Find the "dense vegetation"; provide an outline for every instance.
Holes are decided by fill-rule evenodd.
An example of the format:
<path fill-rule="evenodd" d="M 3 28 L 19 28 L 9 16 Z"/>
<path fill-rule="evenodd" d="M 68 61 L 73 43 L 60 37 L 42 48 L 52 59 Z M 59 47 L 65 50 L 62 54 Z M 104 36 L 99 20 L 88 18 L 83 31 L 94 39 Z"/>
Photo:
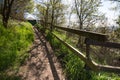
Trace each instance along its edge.
<path fill-rule="evenodd" d="M 51 31 L 53 30 L 54 31 L 53 25 L 60 25 L 60 26 L 68 22 L 66 21 L 69 20 L 67 27 L 70 27 L 74 29 L 75 29 L 98 32 L 110 35 L 109 40 L 113 42 L 120 42 L 120 28 L 115 27 L 113 28 L 107 24 L 108 20 L 106 19 L 105 15 L 99 12 L 98 9 L 99 8 L 101 4 L 101 0 L 75 0 L 69 4 L 69 3 L 65 4 L 64 1 L 60 0 L 35 0 L 36 3 L 34 7 L 34 0 L 25 0 L 27 1 L 22 0 L 18 1 L 12 0 L 4 0 L 4 5 L 2 4 L 0 8 L 2 11 L 0 11 L 2 15 L 3 21 L 0 20 L 0 79 L 9 79 L 14 80 L 14 78 L 10 78 L 5 76 L 11 69 L 14 69 L 16 73 L 18 69 L 18 66 L 24 61 L 27 56 L 26 52 L 28 48 L 33 40 L 33 31 L 30 24 L 26 22 L 15 21 L 11 20 L 9 21 L 10 18 L 20 20 L 24 20 L 25 13 L 34 11 L 33 9 L 35 8 L 40 14 L 36 13 L 37 11 L 32 13 L 37 16 L 43 21 L 44 21 L 44 25 L 43 23 L 44 28 L 40 26 L 41 27 L 43 32 L 48 25 L 45 23 L 50 22 Z M 62 44 L 54 37 L 53 37 L 51 33 L 52 32 L 47 31 L 47 39 L 49 40 L 53 47 L 55 51 L 55 53 L 58 57 L 64 68 L 67 75 L 68 80 L 97 80 L 119 80 L 119 76 L 113 74 L 109 74 L 104 72 L 99 72 L 87 71 L 84 69 L 84 65 L 85 65 L 77 56 L 66 47 Z M 94 61 L 95 59 L 97 63 L 102 64 L 108 65 L 119 66 L 120 64 L 120 53 L 119 49 L 111 49 L 104 47 L 100 47 L 92 46 L 92 51 L 89 53 L 92 53 L 92 56 L 91 56 Z M 85 53 L 85 49 L 84 38 L 73 34 L 62 31 L 58 31 L 60 32 L 53 32 L 56 34 L 67 42 L 71 44 L 72 46 L 76 47 Z M 77 17 L 75 22 L 72 22 L 71 17 L 71 15 L 74 15 L 75 13 Z M 120 18 L 116 19 L 116 23 L 120 26 Z M 118 1 L 119 3 L 119 0 L 110 0 L 113 1 Z M 2 10 L 2 5 L 4 8 Z M 96 26 L 96 22 L 97 24 L 99 26 Z M 66 14 L 68 18 L 66 18 Z M 108 29 L 111 28 L 113 29 Z M 64 33 L 66 34 L 61 34 Z"/>
<path fill-rule="evenodd" d="M 72 52 L 66 47 L 62 44 L 61 44 L 59 40 L 58 40 L 54 37 L 50 37 L 51 35 L 46 36 L 51 38 L 49 38 L 49 39 L 51 43 L 55 50 L 55 53 L 58 57 L 62 63 L 63 64 L 64 64 L 65 71 L 67 74 L 68 79 L 71 80 L 81 80 L 79 79 L 84 80 L 89 80 L 87 79 L 92 80 L 110 80 L 108 79 L 113 80 L 119 80 L 119 77 L 116 76 L 116 78 L 114 74 L 110 74 L 102 72 L 99 73 L 91 71 L 90 72 L 86 71 L 84 67 L 85 63 L 83 63 L 81 59 Z"/>
<path fill-rule="evenodd" d="M 28 48 L 31 46 L 32 42 L 34 39 L 32 26 L 31 24 L 27 22 L 23 22 L 10 20 L 9 23 L 8 28 L 4 28 L 2 24 L 2 22 L 0 19 L 0 79 L 3 80 L 16 80 L 13 78 L 11 79 L 9 76 L 8 78 L 6 74 L 8 74 L 10 70 L 14 71 L 13 73 L 17 72 L 18 71 L 18 67 L 21 65 L 28 55 L 27 52 Z"/>
<path fill-rule="evenodd" d="M 64 73 L 65 72 L 68 79 L 69 80 L 119 80 L 120 76 L 119 78 L 119 75 L 113 73 L 99 72 L 90 71 L 86 71 L 85 66 L 84 68 L 85 63 L 77 56 L 63 44 L 61 44 L 61 42 L 52 35 L 51 32 L 50 33 L 47 29 L 46 31 L 47 37 L 46 35 L 47 41 L 48 39 L 51 44 L 54 50 L 55 54 L 58 58 L 62 65 L 64 69 Z M 66 39 L 66 36 L 65 35 L 58 32 L 54 31 L 55 34 L 68 43 L 72 42 L 70 41 L 71 39 L 64 40 Z M 38 27 L 43 30 L 43 27 L 41 26 Z M 73 44 L 72 44 L 73 46 L 75 45 Z"/>

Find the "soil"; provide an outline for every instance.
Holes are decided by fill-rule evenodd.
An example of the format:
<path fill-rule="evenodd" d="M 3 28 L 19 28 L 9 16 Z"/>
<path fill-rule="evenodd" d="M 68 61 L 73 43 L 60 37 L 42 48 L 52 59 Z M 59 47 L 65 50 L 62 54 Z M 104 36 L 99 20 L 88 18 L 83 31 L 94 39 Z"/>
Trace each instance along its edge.
<path fill-rule="evenodd" d="M 66 80 L 65 77 L 65 73 L 64 75 L 63 70 L 58 60 L 57 61 L 57 57 L 54 54 L 52 49 L 49 43 L 49 42 L 46 41 L 44 36 L 34 27 L 35 37 L 35 39 L 32 47 L 29 52 L 29 57 L 25 62 L 20 68 L 17 75 L 21 77 L 22 79 L 23 80 Z"/>

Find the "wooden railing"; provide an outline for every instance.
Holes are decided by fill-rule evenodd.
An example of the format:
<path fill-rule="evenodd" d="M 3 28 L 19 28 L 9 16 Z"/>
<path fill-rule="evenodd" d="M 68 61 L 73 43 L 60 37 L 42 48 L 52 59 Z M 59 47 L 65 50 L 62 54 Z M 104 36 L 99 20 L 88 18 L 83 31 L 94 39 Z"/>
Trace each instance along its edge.
<path fill-rule="evenodd" d="M 85 39 L 86 49 L 86 55 L 85 55 L 81 52 L 69 44 L 64 41 L 56 35 L 57 34 L 52 33 L 54 36 L 55 37 L 62 43 L 66 46 L 72 51 L 82 60 L 86 63 L 87 66 L 90 66 L 88 67 L 95 71 L 104 71 L 109 72 L 120 73 L 120 67 L 113 66 L 101 65 L 94 62 L 90 57 L 90 50 L 89 52 L 90 48 L 90 45 L 102 46 L 107 47 L 120 49 L 120 44 L 118 43 L 108 42 L 108 35 L 103 34 L 99 33 L 92 32 L 79 30 L 68 28 L 58 26 L 54 25 L 52 25 L 53 27 L 59 29 L 69 32 L 82 36 L 83 36 L 87 39 Z M 50 24 L 49 22 L 48 24 Z"/>

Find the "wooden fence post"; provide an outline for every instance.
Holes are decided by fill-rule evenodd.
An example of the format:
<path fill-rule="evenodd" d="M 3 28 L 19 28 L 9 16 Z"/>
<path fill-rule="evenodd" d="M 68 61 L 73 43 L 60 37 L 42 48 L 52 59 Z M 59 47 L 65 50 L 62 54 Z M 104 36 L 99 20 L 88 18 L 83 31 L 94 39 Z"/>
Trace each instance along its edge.
<path fill-rule="evenodd" d="M 91 60 L 90 55 L 90 45 L 88 44 L 86 44 L 86 54 L 87 60 Z"/>
<path fill-rule="evenodd" d="M 85 39 L 86 49 L 86 57 L 89 62 L 91 60 L 90 55 L 90 44 L 87 44 L 87 42 L 88 38 Z M 88 71 L 90 69 L 85 63 L 85 67 Z"/>
<path fill-rule="evenodd" d="M 91 61 L 90 52 L 90 45 L 86 43 L 86 42 L 88 38 L 85 39 L 86 49 L 86 57 L 88 61 Z M 86 71 L 86 78 L 87 76 L 90 80 L 91 76 L 91 73 L 90 72 L 91 68 L 86 64 L 85 63 L 85 67 L 84 67 Z"/>

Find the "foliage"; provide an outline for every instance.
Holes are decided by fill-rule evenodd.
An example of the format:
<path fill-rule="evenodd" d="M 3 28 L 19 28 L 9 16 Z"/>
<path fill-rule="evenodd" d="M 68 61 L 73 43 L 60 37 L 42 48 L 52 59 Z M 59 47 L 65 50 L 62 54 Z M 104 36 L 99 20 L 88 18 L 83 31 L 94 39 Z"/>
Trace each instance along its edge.
<path fill-rule="evenodd" d="M 65 14 L 64 10 L 66 7 L 67 6 L 60 1 L 62 0 L 45 0 L 47 1 L 42 0 L 41 2 L 37 1 L 39 2 L 37 3 L 41 3 L 37 5 L 37 8 L 40 14 L 38 15 L 45 23 L 44 27 L 45 25 L 46 27 L 46 22 L 51 22 L 51 24 L 55 24 L 60 25 L 64 23 L 65 23 Z"/>
<path fill-rule="evenodd" d="M 12 7 L 11 12 L 11 17 L 15 19 L 22 20 L 24 20 L 24 13 L 27 12 L 32 13 L 34 9 L 34 0 L 15 0 Z"/>
<path fill-rule="evenodd" d="M 98 46 L 91 46 L 91 51 L 90 51 L 92 54 L 94 60 L 101 64 L 115 66 L 120 66 L 119 57 L 120 59 L 120 52 L 119 54 L 120 50 L 116 48 L 103 47 L 102 45 L 102 47 Z M 96 32 L 97 32 L 109 35 L 108 39 L 110 43 L 111 42 L 118 43 L 120 42 L 120 28 L 118 27 L 113 27 L 115 26 L 109 27 L 106 26 L 108 25 L 103 25 L 102 27 L 98 27 L 96 28 Z"/>
<path fill-rule="evenodd" d="M 75 0 L 74 3 L 74 8 L 72 9 L 74 9 L 76 14 L 77 14 L 79 25 L 80 25 L 79 28 L 80 29 L 88 28 L 94 25 L 97 21 L 98 20 L 101 18 L 101 15 L 97 15 L 101 13 L 98 13 L 98 7 L 99 7 L 101 3 L 100 0 Z"/>
<path fill-rule="evenodd" d="M 4 0 L 3 2 L 5 3 L 1 6 L 3 6 L 2 13 L 2 18 L 4 27 L 8 28 L 7 27 L 8 22 L 11 12 L 11 10 L 14 0 Z"/>
<path fill-rule="evenodd" d="M 85 64 L 81 61 L 81 59 L 72 52 L 64 45 L 49 32 L 47 32 L 47 38 L 50 42 L 52 46 L 54 49 L 55 53 L 62 65 L 64 69 L 67 76 L 67 79 L 70 80 L 119 80 L 119 76 L 112 73 L 99 72 L 87 71 L 84 67 Z M 62 36 L 60 38 L 64 39 L 66 37 L 62 37 L 65 35 L 62 34 L 58 34 Z"/>
<path fill-rule="evenodd" d="M 45 27 L 44 27 L 39 24 L 35 24 L 36 27 L 40 30 L 41 30 L 42 33 L 46 32 L 45 31 Z"/>
<path fill-rule="evenodd" d="M 73 9 L 75 14 L 77 15 L 78 19 L 78 21 L 77 21 L 79 25 L 79 29 L 81 30 L 85 30 L 90 31 L 91 30 L 94 25 L 95 27 L 96 22 L 97 22 L 103 19 L 104 17 L 104 15 L 102 14 L 100 14 L 100 11 L 98 14 L 98 7 L 100 6 L 101 2 L 101 0 L 74 0 L 74 5 Z M 82 49 L 83 45 L 84 37 L 83 39 L 80 35 L 78 42 L 77 47 L 81 47 Z"/>
<path fill-rule="evenodd" d="M 5 80 L 21 80 L 21 78 L 17 76 L 13 75 L 9 76 L 4 73 L 0 73 L 0 79 Z M 1 74 L 2 74 L 2 75 L 1 76 Z"/>
<path fill-rule="evenodd" d="M 80 80 L 78 79 L 86 80 L 87 77 L 88 79 L 88 75 L 85 75 L 84 74 L 86 74 L 86 71 L 83 69 L 84 65 L 82 61 L 81 62 L 80 58 L 75 55 L 74 54 L 74 53 L 70 51 L 67 47 L 59 42 L 59 40 L 58 40 L 54 37 L 52 35 L 49 31 L 47 37 L 47 38 L 50 42 L 51 43 L 53 48 L 54 48 L 55 52 L 55 53 L 57 56 L 62 65 L 65 69 L 66 75 L 67 73 L 67 78 L 70 80 Z M 85 76 L 83 78 L 83 74 Z"/>
<path fill-rule="evenodd" d="M 119 26 L 120 28 L 120 16 L 119 14 L 117 21 L 116 22 Z"/>
<path fill-rule="evenodd" d="M 0 21 L 0 79 L 4 80 L 5 77 L 2 76 L 5 75 L 6 72 L 7 74 L 6 70 L 11 69 L 15 70 L 14 69 L 17 71 L 18 66 L 20 66 L 24 61 L 28 55 L 26 52 L 34 39 L 33 35 L 33 31 L 32 26 L 31 24 L 27 22 L 23 22 L 13 21 L 11 20 L 9 23 L 9 25 L 10 27 L 6 29 L 6 27 L 5 29 Z"/>

